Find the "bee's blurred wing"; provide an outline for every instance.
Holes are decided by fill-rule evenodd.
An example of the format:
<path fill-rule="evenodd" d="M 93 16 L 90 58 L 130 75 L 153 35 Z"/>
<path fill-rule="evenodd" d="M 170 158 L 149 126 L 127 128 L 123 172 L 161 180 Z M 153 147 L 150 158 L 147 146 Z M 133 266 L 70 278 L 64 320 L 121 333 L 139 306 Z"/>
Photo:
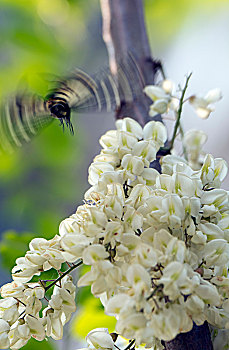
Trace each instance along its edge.
<path fill-rule="evenodd" d="M 133 56 L 129 55 L 117 64 L 117 72 L 114 77 L 110 72 L 109 67 L 104 68 L 94 75 L 90 76 L 86 73 L 78 69 L 76 69 L 70 77 L 60 82 L 56 87 L 51 95 L 54 98 L 60 98 L 66 101 L 71 109 L 78 111 L 76 112 L 95 111 L 111 111 L 120 106 L 122 102 L 130 102 L 138 98 L 143 94 L 143 89 L 145 84 L 140 70 Z"/>
<path fill-rule="evenodd" d="M 1 103 L 0 110 L 0 150 L 6 152 L 12 152 L 16 148 L 22 146 L 25 142 L 29 142 L 33 136 L 37 134 L 45 127 L 51 123 L 53 119 L 50 115 L 50 113 L 47 109 L 45 102 L 41 99 L 37 97 L 23 96 L 14 96 Z"/>

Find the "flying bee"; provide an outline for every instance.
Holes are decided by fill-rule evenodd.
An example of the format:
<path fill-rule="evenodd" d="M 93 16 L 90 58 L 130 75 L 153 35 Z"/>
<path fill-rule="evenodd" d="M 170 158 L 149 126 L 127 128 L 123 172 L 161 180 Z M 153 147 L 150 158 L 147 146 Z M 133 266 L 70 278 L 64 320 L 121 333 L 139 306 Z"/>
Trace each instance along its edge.
<path fill-rule="evenodd" d="M 62 80 L 56 81 L 54 86 L 45 98 L 23 94 L 17 94 L 9 99 L 1 105 L 0 116 L 0 149 L 4 152 L 10 152 L 19 147 L 28 142 L 56 119 L 58 119 L 61 125 L 67 127 L 73 135 L 74 132 L 71 117 L 72 112 L 84 112 L 89 111 L 93 112 L 100 111 L 111 111 L 119 107 L 122 102 L 130 102 L 140 97 L 144 86 L 144 79 L 133 55 L 129 55 L 117 64 L 117 72 L 115 77 L 111 74 L 108 67 L 101 70 L 96 75 L 90 76 L 82 70 L 77 69 L 68 77 Z"/>

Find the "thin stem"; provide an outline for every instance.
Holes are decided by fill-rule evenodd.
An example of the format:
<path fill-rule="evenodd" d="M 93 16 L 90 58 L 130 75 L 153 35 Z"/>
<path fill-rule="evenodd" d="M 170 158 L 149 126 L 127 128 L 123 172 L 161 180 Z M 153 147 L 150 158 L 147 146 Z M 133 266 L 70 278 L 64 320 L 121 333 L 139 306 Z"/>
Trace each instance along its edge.
<path fill-rule="evenodd" d="M 121 349 L 115 344 L 114 343 L 114 347 L 119 350 Z"/>
<path fill-rule="evenodd" d="M 162 289 L 163 285 L 161 284 L 159 284 L 153 291 L 146 299 L 147 301 L 153 297 L 156 293 L 158 290 Z"/>
<path fill-rule="evenodd" d="M 188 86 L 188 83 L 191 77 L 192 73 L 190 73 L 187 78 L 186 81 L 185 85 L 182 91 L 182 94 L 180 100 L 179 107 L 177 113 L 177 117 L 174 129 L 172 138 L 170 144 L 170 149 L 174 148 L 173 147 L 177 132 L 179 125 L 180 127 L 180 122 L 182 111 L 184 101 L 184 97 Z"/>
<path fill-rule="evenodd" d="M 48 286 L 45 288 L 45 292 L 55 285 L 57 282 L 61 281 L 62 278 L 63 280 L 63 276 L 64 277 L 76 268 L 83 264 L 83 262 L 81 259 L 80 261 L 67 270 L 53 282 Z"/>
<path fill-rule="evenodd" d="M 26 307 L 26 304 L 19 299 L 15 297 L 13 298 L 16 300 L 24 306 Z"/>

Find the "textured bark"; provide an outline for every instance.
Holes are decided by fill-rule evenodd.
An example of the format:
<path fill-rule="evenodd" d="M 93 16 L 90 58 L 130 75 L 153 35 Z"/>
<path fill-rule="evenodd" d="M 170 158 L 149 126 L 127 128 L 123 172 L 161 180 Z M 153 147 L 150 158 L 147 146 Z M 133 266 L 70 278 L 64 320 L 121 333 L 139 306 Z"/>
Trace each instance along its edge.
<path fill-rule="evenodd" d="M 106 44 L 109 56 L 111 71 L 114 72 L 117 59 L 128 54 L 128 52 L 133 52 L 138 65 L 142 72 L 146 84 L 153 84 L 155 79 L 155 75 L 159 67 L 159 63 L 152 58 L 145 26 L 142 0 L 100 0 L 103 19 L 103 37 Z M 193 329 L 187 333 L 181 333 L 173 340 L 168 342 L 164 342 L 165 349 L 170 350 L 213 350 L 210 334 L 207 322 L 200 326 L 194 325 Z M 120 107 L 115 116 L 118 119 L 130 116 L 139 122 L 143 127 L 149 120 L 148 113 L 151 102 L 144 94 L 140 94 L 139 99 L 130 103 L 123 102 Z M 160 166 L 158 161 L 152 162 L 152 167 L 157 168 L 160 172 Z M 161 120 L 159 114 L 154 120 Z M 160 156 L 164 155 L 161 152 Z"/>
<path fill-rule="evenodd" d="M 146 85 L 154 84 L 155 74 L 158 68 L 158 62 L 153 60 L 151 57 L 150 48 L 145 27 L 142 0 L 100 0 L 103 18 L 103 37 L 106 44 L 109 56 L 110 66 L 113 74 L 115 71 L 116 61 L 121 57 L 126 57 L 129 53 L 133 53 L 137 63 L 142 73 Z M 138 100 L 131 102 L 122 101 L 120 108 L 116 112 L 116 118 L 120 119 L 127 116 L 130 116 L 139 122 L 143 126 L 149 119 L 148 112 L 149 106 L 152 102 L 149 98 L 142 93 L 140 93 Z M 154 120 L 161 120 L 161 116 L 157 116 Z"/>
<path fill-rule="evenodd" d="M 202 325 L 197 327 L 194 323 L 193 329 L 189 332 L 180 334 L 173 340 L 165 343 L 165 349 L 168 350 L 201 350 L 213 350 L 213 346 L 211 340 L 209 328 L 207 322 L 206 322 Z"/>

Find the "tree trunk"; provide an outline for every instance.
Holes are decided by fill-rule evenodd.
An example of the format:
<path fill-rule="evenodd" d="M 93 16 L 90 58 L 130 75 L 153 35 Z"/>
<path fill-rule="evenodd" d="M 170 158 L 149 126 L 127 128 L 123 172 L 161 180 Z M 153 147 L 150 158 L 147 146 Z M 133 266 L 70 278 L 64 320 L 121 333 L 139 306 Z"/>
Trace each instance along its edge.
<path fill-rule="evenodd" d="M 133 52 L 138 65 L 143 75 L 146 85 L 154 84 L 155 79 L 155 75 L 160 64 L 151 57 L 150 48 L 145 26 L 142 0 L 100 0 L 103 19 L 103 37 L 106 44 L 109 56 L 111 71 L 113 71 L 118 58 L 128 55 L 129 52 Z M 166 350 L 213 350 L 211 339 L 207 321 L 201 326 L 196 326 L 195 323 L 191 332 L 179 334 L 174 340 L 167 342 L 163 342 Z M 130 103 L 123 102 L 120 107 L 116 112 L 115 118 L 118 119 L 130 116 L 139 122 L 143 127 L 149 120 L 148 112 L 149 106 L 152 102 L 142 93 L 137 100 Z M 153 119 L 161 121 L 161 116 L 158 115 Z M 157 167 L 156 163 L 152 166 Z"/>
<path fill-rule="evenodd" d="M 111 72 L 113 72 L 118 59 L 126 56 L 130 53 L 133 53 L 138 66 L 143 76 L 146 85 L 153 84 L 155 79 L 155 75 L 158 68 L 158 62 L 154 61 L 151 57 L 150 49 L 145 27 L 144 20 L 143 8 L 141 0 L 100 0 L 103 18 L 103 37 L 107 47 L 109 57 Z M 143 126 L 150 120 L 148 115 L 149 105 L 153 102 L 142 92 L 137 100 L 130 103 L 124 101 L 116 112 L 116 119 L 120 119 L 124 117 L 129 116 L 136 120 Z M 154 120 L 161 120 L 159 114 Z"/>

